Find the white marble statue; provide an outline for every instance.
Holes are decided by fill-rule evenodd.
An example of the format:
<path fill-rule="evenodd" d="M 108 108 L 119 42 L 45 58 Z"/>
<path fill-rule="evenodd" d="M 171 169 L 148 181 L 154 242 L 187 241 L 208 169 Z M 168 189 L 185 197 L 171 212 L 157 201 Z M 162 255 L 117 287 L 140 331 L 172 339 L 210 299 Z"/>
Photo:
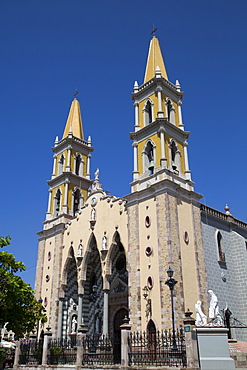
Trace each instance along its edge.
<path fill-rule="evenodd" d="M 94 221 L 95 221 L 96 217 L 96 212 L 94 208 L 93 208 L 91 212 L 91 220 Z"/>
<path fill-rule="evenodd" d="M 99 180 L 99 168 L 97 168 L 95 172 L 95 180 Z"/>
<path fill-rule="evenodd" d="M 77 323 L 76 316 L 73 316 L 72 321 L 71 330 L 71 334 L 75 334 L 76 332 L 77 327 Z"/>
<path fill-rule="evenodd" d="M 210 319 L 212 319 L 216 318 L 219 314 L 218 298 L 212 290 L 208 290 L 208 291 L 210 298 L 209 316 Z"/>
<path fill-rule="evenodd" d="M 81 243 L 78 248 L 77 257 L 82 257 L 82 249 L 83 247 Z"/>
<path fill-rule="evenodd" d="M 104 235 L 102 239 L 102 250 L 106 250 L 107 248 L 107 237 Z"/>
<path fill-rule="evenodd" d="M 206 315 L 202 312 L 201 305 L 202 303 L 199 299 L 195 305 L 196 317 L 196 323 L 195 321 L 196 326 L 205 326 L 207 323 L 207 319 Z"/>

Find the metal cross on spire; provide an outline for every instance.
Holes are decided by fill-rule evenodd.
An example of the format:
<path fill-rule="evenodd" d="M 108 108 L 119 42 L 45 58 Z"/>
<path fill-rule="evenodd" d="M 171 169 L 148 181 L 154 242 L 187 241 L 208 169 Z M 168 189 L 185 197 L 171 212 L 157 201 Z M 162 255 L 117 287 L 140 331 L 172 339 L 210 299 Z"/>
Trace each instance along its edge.
<path fill-rule="evenodd" d="M 78 93 L 77 89 L 73 95 L 75 98 L 79 92 Z"/>
<path fill-rule="evenodd" d="M 153 28 L 151 33 L 150 34 L 150 35 L 154 35 L 155 37 L 155 32 L 156 32 L 158 28 L 154 28 L 154 24 L 153 23 Z"/>

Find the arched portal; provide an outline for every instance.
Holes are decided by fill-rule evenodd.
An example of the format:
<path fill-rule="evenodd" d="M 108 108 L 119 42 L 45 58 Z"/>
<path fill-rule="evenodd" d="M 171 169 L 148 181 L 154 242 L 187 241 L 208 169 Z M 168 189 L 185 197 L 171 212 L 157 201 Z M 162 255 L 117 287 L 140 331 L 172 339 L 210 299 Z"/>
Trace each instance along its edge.
<path fill-rule="evenodd" d="M 154 323 L 152 319 L 150 319 L 147 326 L 147 334 L 148 344 L 149 356 L 155 358 L 156 354 L 156 328 Z"/>
<path fill-rule="evenodd" d="M 116 313 L 114 317 L 114 331 L 113 335 L 114 341 L 114 363 L 116 364 L 121 363 L 121 330 L 120 326 L 123 324 L 123 320 L 126 315 L 128 318 L 128 310 L 124 308 L 120 308 Z"/>
<path fill-rule="evenodd" d="M 125 309 L 128 315 L 127 308 L 128 310 L 128 272 L 126 268 L 126 259 L 125 250 L 118 232 L 115 232 L 112 244 L 109 251 L 109 255 L 107 263 L 110 267 L 108 271 L 109 291 L 109 331 L 110 335 L 114 335 L 115 329 L 115 317 L 117 312 L 122 309 Z"/>
<path fill-rule="evenodd" d="M 76 261 L 74 255 L 73 248 L 70 248 L 69 255 L 66 267 L 65 276 L 64 298 L 63 303 L 62 331 L 62 337 L 67 337 L 71 334 L 72 330 L 72 323 L 73 317 L 77 317 L 78 311 L 78 291 L 77 274 L 77 270 Z"/>
<path fill-rule="evenodd" d="M 96 240 L 94 235 L 92 233 L 89 243 L 88 248 L 88 252 L 86 258 L 86 280 L 84 284 L 84 291 L 82 309 L 82 315 L 84 323 L 88 328 L 88 335 L 99 335 L 102 333 L 103 317 L 103 307 L 102 274 L 100 255 L 97 246 Z"/>

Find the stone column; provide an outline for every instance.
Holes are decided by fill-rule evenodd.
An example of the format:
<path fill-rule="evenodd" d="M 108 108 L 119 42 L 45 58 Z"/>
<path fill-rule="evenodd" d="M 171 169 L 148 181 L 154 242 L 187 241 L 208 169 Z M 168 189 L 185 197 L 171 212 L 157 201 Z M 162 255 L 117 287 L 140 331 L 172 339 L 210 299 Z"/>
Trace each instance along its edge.
<path fill-rule="evenodd" d="M 51 214 L 52 213 L 51 210 L 51 203 L 52 189 L 49 189 L 49 195 L 48 202 L 47 213 L 46 214 L 47 216 Z"/>
<path fill-rule="evenodd" d="M 138 143 L 135 141 L 132 145 L 134 149 L 134 166 L 133 177 L 133 181 L 135 181 L 136 180 L 139 173 L 138 168 Z"/>
<path fill-rule="evenodd" d="M 83 298 L 83 294 L 78 294 L 78 314 L 77 321 L 78 331 L 80 327 L 80 326 L 82 323 L 82 308 Z"/>
<path fill-rule="evenodd" d="M 70 145 L 68 148 L 68 155 L 67 159 L 66 172 L 70 172 L 71 170 L 71 165 L 70 167 L 71 161 L 71 152 L 72 148 Z"/>
<path fill-rule="evenodd" d="M 90 153 L 87 157 L 87 169 L 86 178 L 89 179 L 90 179 L 90 160 L 91 156 Z"/>
<path fill-rule="evenodd" d="M 183 145 L 184 151 L 184 159 L 185 171 L 185 175 L 188 180 L 191 180 L 191 171 L 189 170 L 188 153 L 187 149 L 188 143 L 185 141 Z"/>
<path fill-rule="evenodd" d="M 77 351 L 76 366 L 76 370 L 80 370 L 83 363 L 84 345 L 84 340 L 85 340 L 88 329 L 84 324 L 83 322 L 80 326 L 79 330 L 78 328 L 77 341 Z"/>
<path fill-rule="evenodd" d="M 184 127 L 182 117 L 182 107 L 181 109 L 182 103 L 180 99 L 177 104 L 178 104 L 178 112 L 179 124 L 179 128 L 183 130 L 184 130 Z"/>
<path fill-rule="evenodd" d="M 53 156 L 54 161 L 53 162 L 53 166 L 52 179 L 57 176 L 56 175 L 56 173 L 55 175 L 56 171 L 56 167 L 57 157 L 55 153 Z"/>
<path fill-rule="evenodd" d="M 197 338 L 195 330 L 195 320 L 192 316 L 191 318 L 192 312 L 188 310 L 189 311 L 185 312 L 184 327 L 185 338 L 186 350 L 187 364 L 187 368 L 199 369 L 199 362 L 198 353 Z"/>
<path fill-rule="evenodd" d="M 42 367 L 45 367 L 47 364 L 48 346 L 48 344 L 52 336 L 52 332 L 49 331 L 50 328 L 47 328 L 47 330 L 44 334 L 43 350 L 42 357 Z"/>
<path fill-rule="evenodd" d="M 103 290 L 104 296 L 104 302 L 103 319 L 103 333 L 104 335 L 108 335 L 108 318 L 109 306 L 108 302 L 109 294 L 109 289 L 105 289 Z"/>
<path fill-rule="evenodd" d="M 140 127 L 139 122 L 139 103 L 135 102 L 134 104 L 135 110 L 135 131 L 138 131 Z"/>
<path fill-rule="evenodd" d="M 162 93 L 162 89 L 161 87 L 157 87 L 156 92 L 157 90 L 158 100 L 158 118 L 160 118 L 164 117 L 164 112 L 162 110 L 162 96 L 161 91 Z"/>
<path fill-rule="evenodd" d="M 59 302 L 58 315 L 58 325 L 57 338 L 60 339 L 62 338 L 62 328 L 63 312 L 63 304 L 64 298 L 59 298 Z"/>
<path fill-rule="evenodd" d="M 63 211 L 64 213 L 68 213 L 68 186 L 70 181 L 68 181 L 70 180 L 66 178 L 65 181 L 65 191 L 64 198 Z"/>
<path fill-rule="evenodd" d="M 19 366 L 19 362 L 20 352 L 21 341 L 19 339 L 16 345 L 15 354 L 13 368 L 13 370 L 17 370 Z"/>
<path fill-rule="evenodd" d="M 160 164 L 162 168 L 163 166 L 163 168 L 167 166 L 167 160 L 165 156 L 165 129 L 162 125 L 159 129 L 160 139 L 161 155 Z"/>
<path fill-rule="evenodd" d="M 125 317 L 123 320 L 123 324 L 120 326 L 121 332 L 121 366 L 127 368 L 129 364 L 128 351 L 128 339 L 131 328 L 131 326 L 129 323 L 129 318 Z"/>

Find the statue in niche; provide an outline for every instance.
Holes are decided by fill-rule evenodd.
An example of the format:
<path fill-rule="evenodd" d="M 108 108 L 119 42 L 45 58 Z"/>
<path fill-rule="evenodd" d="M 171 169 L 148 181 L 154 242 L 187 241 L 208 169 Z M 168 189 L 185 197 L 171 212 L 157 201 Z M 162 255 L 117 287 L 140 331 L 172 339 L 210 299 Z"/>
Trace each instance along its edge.
<path fill-rule="evenodd" d="M 83 247 L 81 243 L 78 248 L 77 257 L 82 257 L 82 251 Z"/>
<path fill-rule="evenodd" d="M 195 304 L 196 318 L 196 326 L 205 326 L 207 323 L 207 319 L 206 315 L 202 312 L 201 306 L 202 302 L 200 300 Z"/>
<path fill-rule="evenodd" d="M 77 320 L 75 314 L 72 319 L 71 330 L 71 334 L 75 334 L 77 329 Z"/>
<path fill-rule="evenodd" d="M 93 208 L 91 212 L 91 221 L 95 221 L 96 217 L 96 210 Z"/>
<path fill-rule="evenodd" d="M 95 180 L 99 180 L 99 168 L 97 168 L 95 172 Z"/>
<path fill-rule="evenodd" d="M 210 297 L 210 301 L 209 314 L 209 318 L 212 319 L 216 318 L 219 314 L 218 299 L 215 293 L 211 290 L 208 291 Z"/>
<path fill-rule="evenodd" d="M 104 235 L 102 239 L 102 250 L 106 250 L 107 248 L 107 237 Z"/>
<path fill-rule="evenodd" d="M 99 311 L 96 316 L 95 319 L 95 332 L 96 334 L 100 334 L 101 333 L 102 321 L 102 315 L 100 311 Z"/>

